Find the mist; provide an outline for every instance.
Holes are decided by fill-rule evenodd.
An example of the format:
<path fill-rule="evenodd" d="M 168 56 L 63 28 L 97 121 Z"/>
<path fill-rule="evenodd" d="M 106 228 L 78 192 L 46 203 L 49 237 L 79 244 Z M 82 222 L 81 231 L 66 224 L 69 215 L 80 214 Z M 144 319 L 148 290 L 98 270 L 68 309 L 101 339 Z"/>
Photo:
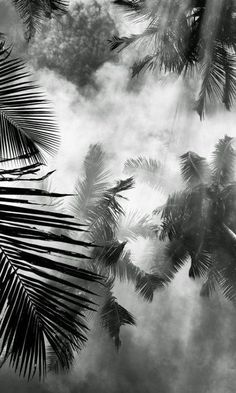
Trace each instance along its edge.
<path fill-rule="evenodd" d="M 234 393 L 236 381 L 236 315 L 234 306 L 218 294 L 209 300 L 200 296 L 201 282 L 191 280 L 188 276 L 188 265 L 176 277 L 168 288 L 156 293 L 152 303 L 146 303 L 130 285 L 116 284 L 114 292 L 122 305 L 136 316 L 137 327 L 123 327 L 121 333 L 122 346 L 118 353 L 109 337 L 94 320 L 87 345 L 77 357 L 73 370 L 67 375 L 58 376 L 50 375 L 44 383 L 22 381 L 5 367 L 0 371 L 1 391 L 5 393 L 19 392 L 30 393 L 77 393 L 132 393 Z M 101 143 L 107 155 L 107 163 L 114 180 L 125 177 L 123 170 L 126 158 L 143 156 L 161 160 L 166 178 L 166 189 L 162 192 L 138 181 L 128 195 L 127 211 L 137 209 L 143 213 L 150 213 L 165 200 L 168 194 L 182 186 L 178 164 L 180 155 L 190 150 L 210 159 L 216 141 L 225 135 L 236 136 L 236 111 L 228 112 L 219 107 L 216 112 L 208 114 L 203 122 L 193 110 L 194 98 L 183 80 L 162 79 L 151 73 L 131 81 L 130 74 L 131 54 L 124 53 L 117 61 L 108 61 L 94 72 L 93 77 L 97 88 L 84 95 L 82 89 L 55 72 L 44 67 L 35 70 L 36 76 L 53 103 L 61 130 L 61 146 L 57 156 L 49 162 L 49 167 L 57 170 L 52 179 L 52 188 L 64 192 L 73 192 L 77 177 L 82 175 L 82 163 L 90 144 Z M 135 258 L 140 266 L 146 269 L 150 261 L 139 239 L 136 244 Z M 116 16 L 117 29 L 122 31 L 127 22 Z"/>

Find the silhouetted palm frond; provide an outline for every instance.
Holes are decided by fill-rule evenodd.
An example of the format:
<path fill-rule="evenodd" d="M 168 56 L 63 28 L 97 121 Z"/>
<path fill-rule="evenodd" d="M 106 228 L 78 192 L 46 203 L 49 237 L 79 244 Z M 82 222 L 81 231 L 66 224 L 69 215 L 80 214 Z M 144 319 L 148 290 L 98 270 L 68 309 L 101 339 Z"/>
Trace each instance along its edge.
<path fill-rule="evenodd" d="M 34 198 L 62 197 L 62 194 L 52 193 L 38 189 L 15 187 L 0 187 L 0 213 L 1 217 L 0 230 L 0 306 L 1 320 L 0 324 L 1 352 L 4 356 L 8 356 L 10 365 L 21 374 L 29 378 L 37 372 L 40 378 L 45 374 L 47 361 L 47 345 L 55 353 L 62 368 L 68 368 L 70 364 L 68 357 L 68 347 L 74 351 L 78 351 L 86 340 L 86 327 L 84 312 L 94 304 L 91 299 L 92 292 L 83 284 L 87 281 L 92 282 L 99 282 L 101 278 L 92 272 L 78 267 L 74 265 L 78 259 L 89 260 L 89 256 L 80 249 L 92 247 L 90 243 L 65 235 L 58 235 L 52 232 L 56 229 L 65 230 L 69 233 L 83 232 L 83 226 L 76 221 L 73 216 L 67 215 L 53 211 L 45 207 L 39 207 Z M 24 168 L 23 172 L 29 174 L 36 169 L 32 168 Z"/>
<path fill-rule="evenodd" d="M 42 151 L 48 154 L 55 153 L 58 147 L 59 141 L 58 129 L 52 109 L 50 105 L 36 85 L 29 80 L 30 75 L 22 61 L 18 59 L 5 60 L 0 59 L 0 121 L 1 125 L 0 146 L 0 160 L 5 161 L 12 159 L 21 160 L 32 163 L 45 161 Z"/>
<path fill-rule="evenodd" d="M 155 238 L 159 230 L 159 227 L 153 223 L 152 218 L 147 214 L 143 215 L 137 211 L 132 211 L 121 218 L 119 229 L 119 237 L 125 240 L 137 240 L 138 237 L 149 238 Z"/>
<path fill-rule="evenodd" d="M 202 183 L 204 183 L 208 180 L 210 172 L 210 169 L 207 163 L 205 158 L 201 157 L 195 153 L 193 152 L 188 152 L 186 153 L 180 157 L 181 163 L 180 161 L 181 171 L 183 179 L 189 187 L 193 187 Z"/>
<path fill-rule="evenodd" d="M 217 144 L 213 153 L 212 170 L 213 177 L 212 181 L 224 185 L 234 180 L 235 167 L 234 169 L 236 155 L 235 150 L 232 145 L 235 138 L 228 137 L 226 134 L 225 137 L 219 140 Z"/>
<path fill-rule="evenodd" d="M 230 110 L 236 97 L 236 73 L 235 69 L 236 59 L 236 54 L 232 53 L 232 49 L 217 41 L 212 52 L 211 56 L 208 55 L 202 66 L 202 81 L 200 93 L 196 104 L 196 108 L 201 118 L 203 117 L 206 105 L 207 99 L 211 102 L 223 102 L 226 108 Z"/>
<path fill-rule="evenodd" d="M 149 273 L 147 273 L 143 271 L 139 271 L 136 282 L 136 290 L 139 294 L 143 296 L 146 301 L 150 302 L 153 300 L 154 292 L 158 289 L 159 289 L 163 288 L 165 284 L 165 280 L 164 279 L 160 274 L 159 272 L 155 271 L 155 269 L 154 269 Z"/>
<path fill-rule="evenodd" d="M 137 76 L 143 71 L 145 71 L 150 70 L 150 71 L 156 67 L 156 63 L 158 58 L 158 54 L 155 53 L 151 55 L 147 55 L 143 58 L 139 60 L 135 61 L 131 68 L 132 70 L 132 78 L 136 77 Z"/>
<path fill-rule="evenodd" d="M 120 335 L 120 330 L 121 326 L 128 325 L 136 325 L 135 320 L 131 313 L 130 313 L 123 307 L 119 304 L 113 294 L 109 293 L 101 311 L 101 321 L 104 328 L 108 330 L 109 334 L 114 341 L 115 345 L 118 351 L 121 344 Z"/>
<path fill-rule="evenodd" d="M 90 212 L 89 219 L 89 223 L 88 221 L 90 231 L 94 233 L 101 230 L 107 226 L 108 224 L 110 228 L 117 228 L 119 217 L 124 214 L 124 210 L 119 202 L 119 200 L 125 199 L 121 193 L 130 189 L 134 186 L 134 181 L 132 177 L 122 180 L 118 181 L 115 186 L 106 190 L 103 194 L 101 198 L 93 207 Z"/>
<path fill-rule="evenodd" d="M 90 221 L 90 215 L 95 205 L 100 199 L 109 187 L 109 178 L 110 174 L 109 171 L 105 170 L 105 154 L 102 149 L 101 145 L 96 144 L 94 145 L 90 145 L 89 150 L 85 158 L 84 163 L 84 175 L 81 181 L 80 178 L 75 189 L 76 195 L 76 199 L 71 203 L 71 208 L 74 214 L 78 217 L 82 218 L 88 222 Z"/>
<path fill-rule="evenodd" d="M 138 156 L 140 157 L 128 159 L 125 163 L 124 168 L 124 173 L 126 173 L 133 176 L 137 176 L 140 180 L 145 182 L 153 186 L 161 188 L 164 186 L 163 181 L 161 176 L 162 166 L 160 162 L 155 159 L 150 158 L 146 158 L 142 156 Z"/>
<path fill-rule="evenodd" d="M 124 251 L 123 253 L 118 260 L 116 264 L 111 265 L 110 268 L 109 273 L 111 277 L 117 278 L 121 281 L 127 281 L 136 284 L 137 277 L 140 271 L 140 268 L 133 263 L 131 257 L 131 253 L 128 251 Z"/>
<path fill-rule="evenodd" d="M 51 18 L 52 16 L 64 14 L 68 10 L 69 1 L 65 0 L 13 0 L 13 4 L 14 4 L 22 20 L 26 27 L 26 39 L 29 40 L 34 37 L 35 33 L 40 29 L 45 19 Z"/>
<path fill-rule="evenodd" d="M 187 248 L 183 241 L 179 239 L 174 239 L 168 243 L 165 248 L 164 254 L 165 266 L 163 274 L 163 278 L 165 282 L 171 281 L 174 277 L 177 272 L 182 268 L 187 261 L 189 257 L 188 249 Z"/>
<path fill-rule="evenodd" d="M 135 0 L 136 1 L 124 0 L 114 0 L 113 3 L 118 6 L 122 7 L 122 10 L 123 8 L 125 12 L 129 13 L 129 15 L 133 15 L 133 16 L 137 17 L 137 12 L 141 12 L 142 10 L 142 4 L 146 3 L 145 2 L 144 0 L 143 1 L 139 1 Z"/>

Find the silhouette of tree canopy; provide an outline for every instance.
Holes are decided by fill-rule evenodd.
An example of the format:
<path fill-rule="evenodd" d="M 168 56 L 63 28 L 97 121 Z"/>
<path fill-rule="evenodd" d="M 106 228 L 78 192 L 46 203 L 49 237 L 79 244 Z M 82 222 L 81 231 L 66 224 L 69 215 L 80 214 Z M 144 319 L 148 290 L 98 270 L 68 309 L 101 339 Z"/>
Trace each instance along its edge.
<path fill-rule="evenodd" d="M 45 25 L 40 34 L 36 37 L 31 49 L 31 54 L 37 67 L 47 67 L 57 72 L 78 86 L 82 87 L 92 82 L 92 74 L 105 62 L 115 57 L 109 50 L 108 39 L 112 34 L 116 34 L 116 30 L 114 22 L 105 7 L 95 1 L 86 4 L 82 3 L 76 4 L 69 12 L 60 19 L 60 22 L 52 22 Z"/>
<path fill-rule="evenodd" d="M 113 0 L 114 4 L 122 8 L 133 20 L 145 22 L 145 27 L 141 33 L 122 37 L 114 36 L 111 40 L 111 48 L 118 51 L 135 44 L 139 46 L 142 56 L 133 64 L 132 75 L 137 75 L 143 70 L 156 68 L 165 73 L 173 72 L 179 75 L 194 77 L 198 83 L 195 107 L 201 118 L 203 117 L 207 102 L 222 102 L 227 109 L 231 108 L 236 96 L 236 5 L 234 0 L 219 0 L 214 2 L 209 0 Z"/>
<path fill-rule="evenodd" d="M 164 278 L 167 284 L 177 272 L 190 258 L 191 264 L 189 275 L 193 279 L 203 277 L 205 281 L 202 290 L 202 295 L 210 295 L 218 286 L 229 300 L 234 300 L 236 296 L 236 271 L 235 267 L 236 247 L 236 206 L 235 202 L 236 196 L 235 163 L 236 154 L 233 144 L 234 139 L 226 136 L 217 143 L 213 154 L 213 158 L 210 164 L 202 157 L 193 152 L 189 152 L 181 156 L 180 160 L 182 177 L 186 185 L 185 190 L 171 194 L 161 211 L 161 226 L 159 235 L 160 239 L 167 242 L 164 258 Z"/>

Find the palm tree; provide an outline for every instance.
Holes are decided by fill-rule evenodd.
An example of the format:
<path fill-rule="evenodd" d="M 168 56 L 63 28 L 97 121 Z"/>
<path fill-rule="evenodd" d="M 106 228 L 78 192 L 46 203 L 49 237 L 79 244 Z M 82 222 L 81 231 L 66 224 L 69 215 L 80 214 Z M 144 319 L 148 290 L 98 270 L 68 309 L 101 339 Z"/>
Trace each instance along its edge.
<path fill-rule="evenodd" d="M 134 283 L 136 291 L 142 295 L 148 301 L 153 300 L 153 293 L 157 286 L 161 281 L 158 276 L 158 284 L 155 271 L 147 273 L 142 270 L 132 262 L 130 253 L 128 249 L 128 244 L 129 240 L 135 240 L 138 236 L 147 237 L 156 237 L 156 228 L 153 224 L 148 216 L 141 216 L 134 212 L 125 219 L 125 213 L 120 202 L 126 197 L 122 194 L 134 186 L 133 177 L 118 181 L 115 186 L 111 186 L 110 181 L 111 173 L 105 169 L 105 154 L 100 144 L 95 145 L 91 145 L 84 162 L 84 177 L 78 180 L 76 191 L 76 195 L 71 206 L 71 211 L 79 220 L 87 225 L 87 232 L 84 231 L 82 239 L 97 246 L 91 252 L 92 259 L 89 261 L 91 271 L 106 278 L 105 287 L 99 287 L 92 283 L 87 287 L 100 294 L 100 314 L 102 326 L 107 329 L 117 348 L 120 346 L 120 339 L 119 335 L 121 326 L 127 324 L 134 325 L 135 321 L 132 315 L 120 305 L 115 298 L 112 292 L 113 285 L 116 279 Z"/>
<path fill-rule="evenodd" d="M 224 295 L 230 300 L 234 300 L 236 296 L 236 272 L 235 268 L 236 244 L 236 223 L 235 198 L 236 194 L 235 163 L 236 152 L 233 146 L 233 138 L 227 136 L 219 140 L 213 153 L 212 163 L 208 164 L 205 158 L 201 157 L 195 153 L 189 152 L 181 156 L 180 160 L 182 177 L 186 185 L 186 189 L 170 195 L 165 205 L 161 210 L 161 227 L 159 235 L 160 239 L 167 242 L 164 254 L 164 268 L 161 273 L 166 284 L 172 279 L 177 271 L 190 259 L 191 265 L 189 272 L 189 276 L 194 279 L 202 276 L 205 281 L 201 291 L 202 295 L 210 295 L 218 286 L 222 290 Z"/>
<path fill-rule="evenodd" d="M 167 73 L 173 73 L 184 76 L 189 75 L 200 81 L 200 87 L 195 106 L 201 118 L 203 117 L 207 101 L 221 101 L 227 109 L 231 108 L 236 95 L 235 83 L 236 79 L 236 31 L 235 27 L 236 13 L 236 8 L 234 0 L 219 0 L 215 1 L 207 0 L 188 0 L 184 1 L 160 0 L 151 1 L 141 0 L 114 0 L 113 3 L 123 8 L 128 15 L 138 21 L 146 22 L 146 26 L 142 33 L 136 34 L 126 37 L 120 37 L 114 36 L 111 40 L 111 48 L 119 51 L 131 45 L 138 44 L 141 48 L 144 56 L 133 64 L 133 76 L 138 75 L 142 70 L 156 68 Z"/>
<path fill-rule="evenodd" d="M 100 277 L 84 269 L 78 269 L 74 264 L 77 258 L 90 259 L 82 250 L 92 246 L 88 242 L 76 240 L 70 235 L 85 230 L 72 216 L 55 212 L 45 204 L 38 204 L 36 198 L 48 199 L 53 197 L 61 198 L 63 195 L 35 188 L 19 187 L 9 187 L 4 183 L 0 190 L 0 212 L 1 216 L 0 231 L 0 316 L 0 334 L 2 363 L 6 360 L 20 374 L 29 378 L 37 373 L 41 379 L 45 374 L 48 359 L 52 352 L 56 355 L 62 368 L 69 368 L 73 351 L 78 351 L 86 339 L 86 327 L 84 311 L 94 307 L 91 297 L 93 295 L 83 284 L 87 281 L 100 281 Z M 30 74 L 21 60 L 10 58 L 11 50 L 6 48 L 3 40 L 0 46 L 0 140 L 0 181 L 7 182 L 17 181 L 42 180 L 50 174 L 35 178 L 46 159 L 48 154 L 55 153 L 59 142 L 58 129 L 53 112 L 50 105 L 36 85 L 29 78 Z M 68 236 L 53 233 L 54 228 L 69 231 Z M 68 347 L 72 354 L 68 357 Z M 71 278 L 77 278 L 76 284 Z"/>

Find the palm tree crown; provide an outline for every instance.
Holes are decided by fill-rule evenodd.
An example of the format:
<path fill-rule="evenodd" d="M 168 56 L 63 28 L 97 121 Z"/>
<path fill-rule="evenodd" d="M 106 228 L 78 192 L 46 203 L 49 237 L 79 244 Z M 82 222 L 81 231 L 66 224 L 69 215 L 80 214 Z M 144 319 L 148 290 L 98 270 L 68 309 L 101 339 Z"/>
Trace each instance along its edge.
<path fill-rule="evenodd" d="M 235 25 L 236 15 L 236 6 L 234 0 L 219 0 L 215 1 L 207 0 L 171 0 L 167 1 L 161 0 L 152 1 L 140 0 L 114 0 L 115 4 L 122 7 L 128 15 L 139 21 L 146 21 L 147 26 L 142 33 L 132 35 L 128 37 L 114 37 L 111 41 L 111 48 L 120 50 L 134 43 L 140 44 L 145 55 L 133 65 L 133 76 L 138 75 L 142 69 L 152 69 L 157 67 L 164 72 L 173 72 L 179 75 L 193 75 L 193 70 L 198 80 L 200 74 L 200 88 L 195 107 L 200 116 L 203 117 L 207 101 L 221 101 L 227 109 L 230 109 L 236 96 L 235 82 L 236 78 L 236 29 Z"/>
<path fill-rule="evenodd" d="M 97 246 L 92 250 L 91 254 L 92 260 L 89 262 L 91 271 L 106 278 L 105 286 L 98 288 L 97 284 L 90 283 L 89 288 L 100 294 L 100 307 L 99 314 L 102 326 L 107 329 L 117 348 L 120 346 L 120 330 L 121 326 L 126 324 L 135 325 L 135 319 L 125 308 L 120 305 L 112 293 L 113 285 L 116 280 L 132 282 L 135 286 L 136 291 L 142 295 L 146 301 L 152 301 L 154 291 L 161 280 L 156 276 L 155 271 L 148 273 L 144 271 L 134 264 L 127 246 L 130 239 L 133 240 L 140 236 L 145 237 L 156 237 L 155 227 L 148 216 L 141 216 L 134 212 L 125 218 L 125 212 L 120 202 L 125 198 L 124 193 L 134 186 L 134 182 L 132 177 L 118 181 L 113 187 L 110 183 L 110 172 L 106 170 L 105 162 L 105 154 L 101 145 L 91 145 L 84 161 L 84 176 L 77 182 L 76 193 L 77 193 L 71 206 L 72 213 L 84 223 L 87 225 L 87 231 L 83 235 L 83 239 Z"/>
<path fill-rule="evenodd" d="M 188 275 L 193 278 L 204 277 L 205 281 L 201 294 L 209 295 L 215 288 L 220 287 L 227 298 L 234 300 L 236 295 L 235 264 L 234 264 L 236 248 L 236 222 L 235 199 L 236 193 L 235 170 L 235 160 L 236 154 L 233 145 L 233 138 L 226 136 L 219 140 L 213 153 L 212 163 L 208 164 L 205 158 L 199 156 L 195 153 L 189 152 L 181 156 L 181 167 L 182 177 L 186 185 L 186 189 L 169 196 L 166 204 L 162 209 L 160 239 L 167 241 L 165 252 L 165 260 L 166 266 L 165 279 L 167 283 L 190 257 L 191 265 Z"/>

